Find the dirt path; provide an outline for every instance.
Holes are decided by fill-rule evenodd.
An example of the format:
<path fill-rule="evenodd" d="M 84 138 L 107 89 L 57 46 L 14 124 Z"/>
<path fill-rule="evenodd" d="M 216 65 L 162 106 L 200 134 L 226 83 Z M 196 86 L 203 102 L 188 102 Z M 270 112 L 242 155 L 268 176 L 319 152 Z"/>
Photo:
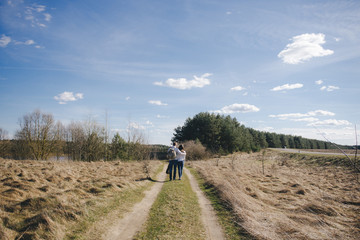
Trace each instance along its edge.
<path fill-rule="evenodd" d="M 161 189 L 166 178 L 166 174 L 165 171 L 167 166 L 166 164 L 161 172 L 157 177 L 157 181 L 150 190 L 145 192 L 145 196 L 142 201 L 134 205 L 133 211 L 128 213 L 113 226 L 109 230 L 105 236 L 103 236 L 103 239 L 112 240 L 121 240 L 132 239 L 135 234 L 140 230 L 141 230 L 142 226 L 146 221 L 149 211 L 157 196 Z"/>
<path fill-rule="evenodd" d="M 196 180 L 193 176 L 188 169 L 184 168 L 184 171 L 188 177 L 190 181 L 191 186 L 193 190 L 196 194 L 198 198 L 201 209 L 201 215 L 202 221 L 206 231 L 207 239 L 212 240 L 210 239 L 217 240 L 225 239 L 223 231 L 218 221 L 214 210 L 211 205 L 210 201 L 206 198 L 204 194 L 199 187 L 199 186 Z"/>
<path fill-rule="evenodd" d="M 141 230 L 143 225 L 146 221 L 151 207 L 159 193 L 167 176 L 165 172 L 166 164 L 163 170 L 158 176 L 158 180 L 151 189 L 145 192 L 145 196 L 142 201 L 134 205 L 133 210 L 125 215 L 122 219 L 119 219 L 117 223 L 112 226 L 106 234 L 102 236 L 102 239 L 117 240 L 133 239 L 136 233 Z M 201 209 L 201 219 L 206 231 L 206 239 L 220 240 L 225 239 L 223 231 L 217 220 L 217 218 L 209 200 L 204 195 L 195 179 L 188 169 L 184 168 L 184 173 L 188 176 L 192 188 L 198 198 Z"/>

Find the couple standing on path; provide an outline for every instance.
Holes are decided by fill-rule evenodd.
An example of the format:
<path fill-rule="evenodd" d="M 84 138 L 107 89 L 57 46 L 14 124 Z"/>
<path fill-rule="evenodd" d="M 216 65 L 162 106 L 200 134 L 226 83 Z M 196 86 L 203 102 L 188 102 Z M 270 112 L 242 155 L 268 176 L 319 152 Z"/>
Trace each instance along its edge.
<path fill-rule="evenodd" d="M 171 152 L 175 153 L 169 161 L 169 164 L 167 173 L 169 174 L 170 180 L 171 181 L 176 179 L 176 170 L 178 167 L 179 180 L 181 180 L 185 160 L 186 152 L 181 144 L 178 149 L 176 146 L 176 143 L 174 142 L 170 148 L 168 150 L 168 154 Z"/>

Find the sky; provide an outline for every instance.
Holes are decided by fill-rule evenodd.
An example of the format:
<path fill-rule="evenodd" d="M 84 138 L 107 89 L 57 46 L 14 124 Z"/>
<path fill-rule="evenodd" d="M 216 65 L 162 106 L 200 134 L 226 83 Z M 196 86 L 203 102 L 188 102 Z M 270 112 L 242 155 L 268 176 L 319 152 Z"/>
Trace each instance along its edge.
<path fill-rule="evenodd" d="M 260 1 L 228 0 L 132 0 L 42 1 L 0 0 L 0 127 L 8 132 L 11 139 L 19 128 L 19 119 L 37 109 L 45 113 L 50 113 L 65 125 L 75 121 L 91 119 L 107 127 L 112 134 L 119 132 L 124 138 L 131 127 L 137 129 L 145 135 L 148 143 L 169 145 L 176 127 L 183 126 L 186 120 L 201 112 L 217 113 L 231 116 L 246 126 L 262 131 L 288 134 L 322 140 L 327 139 L 338 144 L 355 145 L 356 141 L 355 127 L 360 123 L 359 99 L 360 85 L 360 1 L 324 0 Z"/>

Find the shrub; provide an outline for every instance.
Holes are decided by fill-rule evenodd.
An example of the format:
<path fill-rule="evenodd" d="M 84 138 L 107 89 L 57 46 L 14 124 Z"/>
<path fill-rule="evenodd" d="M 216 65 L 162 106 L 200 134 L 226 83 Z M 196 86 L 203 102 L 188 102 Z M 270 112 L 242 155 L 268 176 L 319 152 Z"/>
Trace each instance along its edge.
<path fill-rule="evenodd" d="M 184 147 L 186 151 L 186 159 L 189 160 L 199 160 L 204 159 L 209 157 L 210 155 L 206 150 L 206 148 L 201 144 L 202 143 L 198 140 L 195 141 L 191 140 L 183 143 Z"/>

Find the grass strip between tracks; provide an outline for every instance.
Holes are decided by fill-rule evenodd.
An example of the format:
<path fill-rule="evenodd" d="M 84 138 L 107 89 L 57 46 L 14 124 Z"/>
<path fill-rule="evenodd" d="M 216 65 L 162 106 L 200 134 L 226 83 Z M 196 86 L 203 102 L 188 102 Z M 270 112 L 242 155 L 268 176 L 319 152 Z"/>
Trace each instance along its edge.
<path fill-rule="evenodd" d="M 150 211 L 149 217 L 146 223 L 144 230 L 135 237 L 135 239 L 205 239 L 205 231 L 200 219 L 201 211 L 196 194 L 192 189 L 189 180 L 184 173 L 182 180 L 166 181 L 163 186 L 163 187 Z"/>

